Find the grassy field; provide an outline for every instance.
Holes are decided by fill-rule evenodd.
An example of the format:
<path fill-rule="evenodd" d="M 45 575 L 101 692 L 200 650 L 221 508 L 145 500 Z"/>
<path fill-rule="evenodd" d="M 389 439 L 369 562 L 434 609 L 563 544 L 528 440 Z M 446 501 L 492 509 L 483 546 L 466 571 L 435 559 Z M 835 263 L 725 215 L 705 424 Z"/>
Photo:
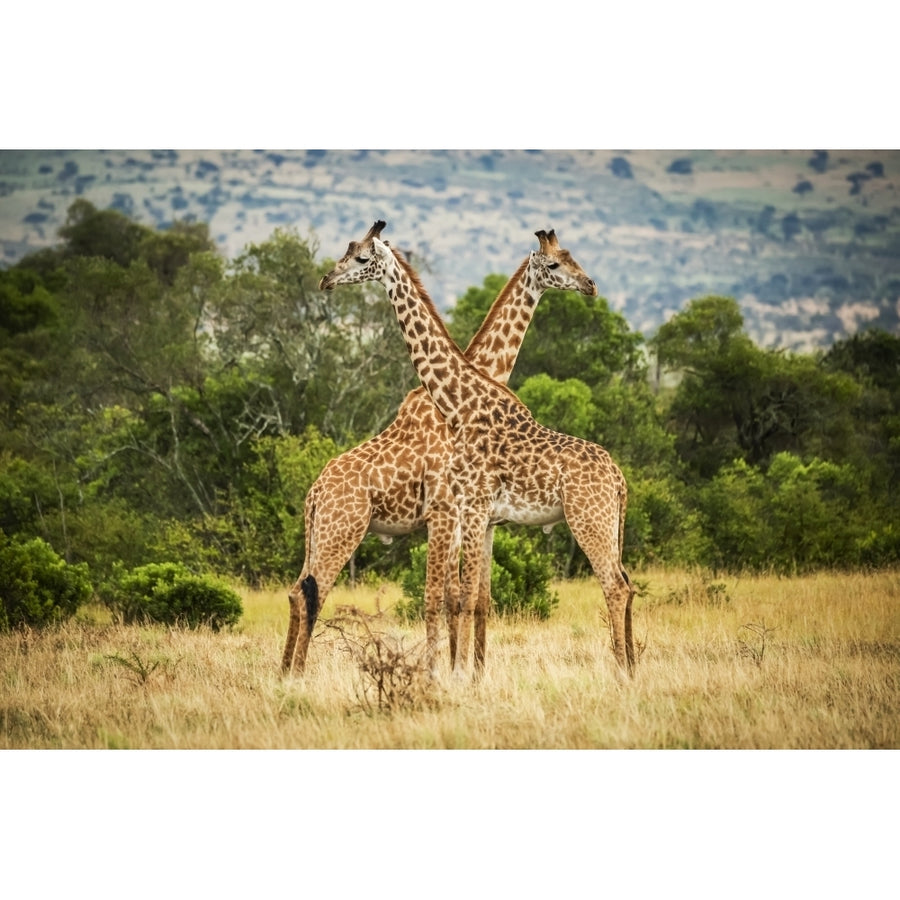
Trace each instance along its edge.
<path fill-rule="evenodd" d="M 427 749 L 431 748 L 652 749 L 675 748 L 900 748 L 900 575 L 896 573 L 730 578 L 658 570 L 634 573 L 642 592 L 635 602 L 636 638 L 640 654 L 636 678 L 625 684 L 616 675 L 600 588 L 592 581 L 557 583 L 560 604 L 548 622 L 493 620 L 489 623 L 487 669 L 481 681 L 457 683 L 443 672 L 435 684 L 423 679 L 417 664 L 424 628 L 400 625 L 389 613 L 400 594 L 395 585 L 335 589 L 322 615 L 333 623 L 337 607 L 351 605 L 366 613 L 346 619 L 344 631 L 319 625 L 303 677 L 282 677 L 278 669 L 287 620 L 286 589 L 243 593 L 245 614 L 235 631 L 219 633 L 111 625 L 102 610 L 89 608 L 68 624 L 43 632 L 0 634 L 0 749 L 205 748 Z"/>

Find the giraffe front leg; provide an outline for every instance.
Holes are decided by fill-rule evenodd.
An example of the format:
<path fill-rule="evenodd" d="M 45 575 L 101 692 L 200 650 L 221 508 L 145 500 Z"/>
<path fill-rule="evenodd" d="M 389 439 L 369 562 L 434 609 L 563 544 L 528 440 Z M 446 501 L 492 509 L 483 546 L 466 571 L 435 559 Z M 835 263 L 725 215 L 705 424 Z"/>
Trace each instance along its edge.
<path fill-rule="evenodd" d="M 453 672 L 457 676 L 464 675 L 468 668 L 469 646 L 470 647 L 475 604 L 477 600 L 477 573 L 474 577 L 466 575 L 464 563 L 461 582 L 460 599 L 460 609 L 458 619 L 457 644 Z"/>
<path fill-rule="evenodd" d="M 477 603 L 475 608 L 474 625 L 475 636 L 474 659 L 476 675 L 480 674 L 484 670 L 486 654 L 486 627 L 487 619 L 490 613 L 491 599 L 491 568 L 494 527 L 489 525 L 485 534 L 482 554 Z"/>
<path fill-rule="evenodd" d="M 432 677 L 436 676 L 437 662 L 437 651 L 439 640 L 440 612 L 445 593 L 447 578 L 449 544 L 444 535 L 437 533 L 433 524 L 429 531 L 426 561 L 425 603 L 426 643 L 426 665 Z"/>
<path fill-rule="evenodd" d="M 454 667 L 454 673 L 460 675 L 465 673 L 469 663 L 469 652 L 476 608 L 478 603 L 485 536 L 485 532 L 488 527 L 488 514 L 470 515 L 463 523 L 463 557 L 460 590 L 460 607 L 457 655 Z"/>
<path fill-rule="evenodd" d="M 458 519 L 454 514 L 453 519 L 453 538 L 448 556 L 444 587 L 444 612 L 448 629 L 451 672 L 454 669 L 458 650 L 458 639 L 461 585 L 460 584 L 460 542 L 461 538 L 459 528 Z"/>
<path fill-rule="evenodd" d="M 435 504 L 428 521 L 428 538 L 426 562 L 425 596 L 426 648 L 426 661 L 429 673 L 434 677 L 437 673 L 437 667 L 441 609 L 445 611 L 450 629 L 451 669 L 453 663 L 456 645 L 455 606 L 458 601 L 458 561 L 459 543 L 457 519 L 455 505 Z"/>
<path fill-rule="evenodd" d="M 451 671 L 454 667 L 458 652 L 458 642 L 460 599 L 460 580 L 458 558 L 454 556 L 448 566 L 444 589 L 444 610 L 448 631 Z"/>

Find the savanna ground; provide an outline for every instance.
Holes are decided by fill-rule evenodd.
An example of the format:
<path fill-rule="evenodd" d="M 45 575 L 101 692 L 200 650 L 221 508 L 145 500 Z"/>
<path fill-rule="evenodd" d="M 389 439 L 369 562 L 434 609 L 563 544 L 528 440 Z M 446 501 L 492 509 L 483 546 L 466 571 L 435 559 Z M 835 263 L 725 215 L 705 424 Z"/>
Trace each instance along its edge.
<path fill-rule="evenodd" d="M 418 666 L 424 628 L 399 624 L 389 611 L 401 594 L 395 585 L 335 589 L 322 612 L 305 675 L 284 677 L 278 672 L 287 620 L 286 590 L 243 592 L 245 613 L 231 632 L 126 626 L 106 622 L 103 610 L 89 608 L 64 625 L 40 632 L 16 632 L 0 636 L 0 748 L 150 748 L 192 749 L 241 748 L 395 749 L 466 748 L 646 748 L 900 748 L 900 576 L 896 573 L 726 578 L 660 570 L 636 573 L 635 628 L 640 662 L 634 680 L 624 684 L 616 675 L 600 588 L 591 580 L 557 583 L 560 604 L 547 622 L 493 618 L 489 623 L 487 668 L 481 681 L 457 683 L 444 672 L 436 684 L 425 681 Z M 337 613 L 349 606 L 362 612 L 345 614 L 343 631 L 334 627 Z"/>

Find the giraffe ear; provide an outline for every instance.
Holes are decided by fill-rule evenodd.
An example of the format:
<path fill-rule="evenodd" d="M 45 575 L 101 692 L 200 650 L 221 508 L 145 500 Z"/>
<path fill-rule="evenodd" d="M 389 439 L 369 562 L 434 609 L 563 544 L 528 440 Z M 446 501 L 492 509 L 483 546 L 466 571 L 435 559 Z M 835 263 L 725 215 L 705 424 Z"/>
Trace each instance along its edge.
<path fill-rule="evenodd" d="M 372 247 L 374 250 L 376 256 L 380 258 L 386 258 L 388 254 L 393 253 L 388 241 L 382 240 L 376 236 L 372 242 Z"/>

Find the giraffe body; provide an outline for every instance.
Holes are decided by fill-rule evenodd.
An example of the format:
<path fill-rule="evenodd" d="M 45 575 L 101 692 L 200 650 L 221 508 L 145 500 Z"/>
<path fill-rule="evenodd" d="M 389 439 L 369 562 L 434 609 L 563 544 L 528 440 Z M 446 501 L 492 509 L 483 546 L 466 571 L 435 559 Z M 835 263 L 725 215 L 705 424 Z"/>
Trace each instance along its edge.
<path fill-rule="evenodd" d="M 388 540 L 426 526 L 428 533 L 428 552 L 426 568 L 426 643 L 432 668 L 438 640 L 439 612 L 442 599 L 448 621 L 451 666 L 455 659 L 459 609 L 459 568 L 460 525 L 456 498 L 449 487 L 448 468 L 453 452 L 453 433 L 423 386 L 408 393 L 393 423 L 377 436 L 328 462 L 308 493 L 305 501 L 306 547 L 304 566 L 289 594 L 290 620 L 282 663 L 283 670 L 303 670 L 314 621 L 338 575 L 368 531 Z M 549 287 L 579 290 L 588 295 L 596 295 L 596 287 L 569 253 L 559 246 L 554 233 L 537 232 L 541 249 L 524 260 L 496 299 L 485 320 L 466 350 L 466 357 L 501 383 L 507 382 L 527 328 L 542 293 Z M 489 576 L 481 585 L 486 609 L 490 606 Z"/>
<path fill-rule="evenodd" d="M 510 390 L 475 367 L 452 341 L 428 294 L 407 261 L 379 238 L 385 222 L 376 222 L 362 242 L 351 242 L 347 252 L 320 284 L 325 290 L 339 283 L 378 281 L 385 286 L 394 308 L 411 360 L 423 385 L 453 432 L 452 447 L 446 478 L 458 505 L 463 555 L 456 654 L 452 654 L 455 669 L 462 672 L 467 667 L 470 636 L 474 624 L 476 670 L 484 667 L 489 594 L 484 587 L 489 578 L 493 525 L 505 520 L 548 526 L 564 517 L 600 580 L 609 610 L 615 657 L 623 670 L 632 671 L 634 662 L 631 616 L 633 590 L 621 562 L 627 492 L 624 476 L 603 447 L 542 427 Z"/>

